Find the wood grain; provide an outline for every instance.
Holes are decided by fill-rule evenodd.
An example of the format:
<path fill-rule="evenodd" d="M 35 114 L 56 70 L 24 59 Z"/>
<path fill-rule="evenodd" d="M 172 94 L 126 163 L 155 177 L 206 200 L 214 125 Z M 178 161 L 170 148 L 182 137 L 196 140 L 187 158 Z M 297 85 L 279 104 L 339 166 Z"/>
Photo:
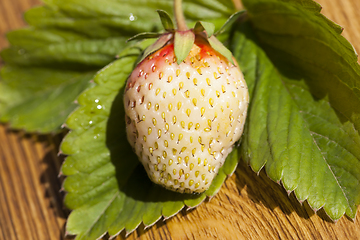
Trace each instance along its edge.
<path fill-rule="evenodd" d="M 341 218 L 337 223 L 331 223 L 322 209 L 316 215 L 306 202 L 301 205 L 293 194 L 288 195 L 281 186 L 273 182 L 262 172 L 258 175 L 251 171 L 249 167 L 241 163 L 233 176 L 227 180 L 220 191 L 214 198 L 195 209 L 184 210 L 179 214 L 146 230 L 142 226 L 128 237 L 128 239 L 360 239 L 360 217 L 358 213 L 355 223 L 346 217 Z M 32 239 L 37 240 L 64 239 L 64 226 L 68 212 L 63 206 L 62 201 L 63 195 L 60 191 L 62 179 L 57 177 L 61 163 L 63 159 L 57 156 L 57 150 L 62 136 L 44 136 L 28 135 L 20 131 L 13 131 L 3 124 L 0 128 L 0 239 Z M 324 14 L 345 28 L 343 35 L 354 44 L 355 50 L 360 51 L 360 0 L 317 0 L 323 7 Z M 22 15 L 24 11 L 40 3 L 38 0 L 0 0 L 0 50 L 8 45 L 4 35 L 7 31 L 24 26 Z M 122 233 L 117 239 L 123 239 L 126 233 Z"/>

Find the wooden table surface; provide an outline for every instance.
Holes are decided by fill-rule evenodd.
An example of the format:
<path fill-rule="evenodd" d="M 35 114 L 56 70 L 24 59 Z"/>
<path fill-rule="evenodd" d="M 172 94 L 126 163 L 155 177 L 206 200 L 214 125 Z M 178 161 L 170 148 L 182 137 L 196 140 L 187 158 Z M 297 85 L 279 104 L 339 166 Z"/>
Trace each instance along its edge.
<path fill-rule="evenodd" d="M 358 213 L 355 222 L 346 217 L 341 218 L 336 224 L 330 221 L 322 210 L 315 214 L 306 202 L 302 205 L 298 202 L 293 194 L 287 195 L 283 188 L 269 179 L 263 172 L 258 176 L 244 164 L 240 164 L 233 176 L 227 180 L 219 193 L 210 201 L 190 211 L 183 211 L 165 222 L 161 221 L 150 229 L 144 230 L 143 225 L 127 239 L 303 239 L 360 239 L 360 214 Z M 0 239 L 9 240 L 20 239 L 37 240 L 64 239 L 64 229 L 66 218 L 69 212 L 63 207 L 62 199 L 64 195 L 60 192 L 62 179 L 57 177 L 63 158 L 57 156 L 57 149 L 61 140 L 61 136 L 44 136 L 28 135 L 20 131 L 10 131 L 4 123 L 0 128 Z M 360 53 L 360 0 L 317 0 L 323 7 L 323 13 L 328 17 L 341 25 L 345 28 L 343 35 L 353 44 L 356 50 Z M 40 3 L 39 0 L 0 0 L 0 50 L 8 45 L 4 35 L 7 31 L 24 26 L 22 15 L 24 11 Z M 117 238 L 122 239 L 124 234 Z"/>

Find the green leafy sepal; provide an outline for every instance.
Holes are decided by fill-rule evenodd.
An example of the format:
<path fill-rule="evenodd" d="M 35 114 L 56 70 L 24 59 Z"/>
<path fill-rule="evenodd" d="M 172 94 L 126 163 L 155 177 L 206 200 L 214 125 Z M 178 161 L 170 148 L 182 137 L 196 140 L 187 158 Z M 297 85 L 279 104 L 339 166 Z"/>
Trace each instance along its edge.
<path fill-rule="evenodd" d="M 174 52 L 177 59 L 177 63 L 180 64 L 189 54 L 191 49 L 194 44 L 195 40 L 195 35 L 193 31 L 189 30 L 187 31 L 177 31 L 175 32 L 174 41 Z"/>
<path fill-rule="evenodd" d="M 163 26 L 166 31 L 169 32 L 174 31 L 175 29 L 174 25 L 169 14 L 165 11 L 161 10 L 157 10 L 157 14 L 158 13 Z"/>

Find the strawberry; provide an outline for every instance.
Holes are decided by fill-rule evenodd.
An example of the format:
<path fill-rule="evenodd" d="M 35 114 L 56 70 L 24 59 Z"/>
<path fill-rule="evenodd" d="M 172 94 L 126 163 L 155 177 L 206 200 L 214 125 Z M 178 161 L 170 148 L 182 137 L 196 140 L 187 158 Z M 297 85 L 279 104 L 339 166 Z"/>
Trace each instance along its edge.
<path fill-rule="evenodd" d="M 128 79 L 124 96 L 128 140 L 142 163 L 152 181 L 174 191 L 190 193 L 206 191 L 233 147 L 234 143 L 238 141 L 243 131 L 248 103 L 248 92 L 246 84 L 240 69 L 234 63 L 232 58 L 225 57 L 228 53 L 218 41 L 208 34 L 203 23 L 190 30 L 180 31 L 171 30 L 161 36 L 149 52 L 135 68 Z"/>

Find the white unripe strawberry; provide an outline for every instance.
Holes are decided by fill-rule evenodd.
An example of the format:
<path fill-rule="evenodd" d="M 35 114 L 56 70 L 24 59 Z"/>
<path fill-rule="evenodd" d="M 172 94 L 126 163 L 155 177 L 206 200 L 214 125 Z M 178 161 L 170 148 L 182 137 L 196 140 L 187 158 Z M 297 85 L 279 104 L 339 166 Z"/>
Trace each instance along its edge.
<path fill-rule="evenodd" d="M 134 70 L 128 80 L 124 97 L 128 139 L 152 181 L 174 191 L 191 193 L 206 191 L 232 149 L 235 142 L 241 137 L 246 117 L 248 102 L 248 92 L 246 84 L 240 69 L 227 58 L 212 48 L 206 38 L 195 35 L 194 39 L 191 43 L 191 50 L 183 60 L 178 65 L 179 59 L 175 56 L 173 35 L 166 36 L 167 40 L 163 46 L 143 59 Z"/>

